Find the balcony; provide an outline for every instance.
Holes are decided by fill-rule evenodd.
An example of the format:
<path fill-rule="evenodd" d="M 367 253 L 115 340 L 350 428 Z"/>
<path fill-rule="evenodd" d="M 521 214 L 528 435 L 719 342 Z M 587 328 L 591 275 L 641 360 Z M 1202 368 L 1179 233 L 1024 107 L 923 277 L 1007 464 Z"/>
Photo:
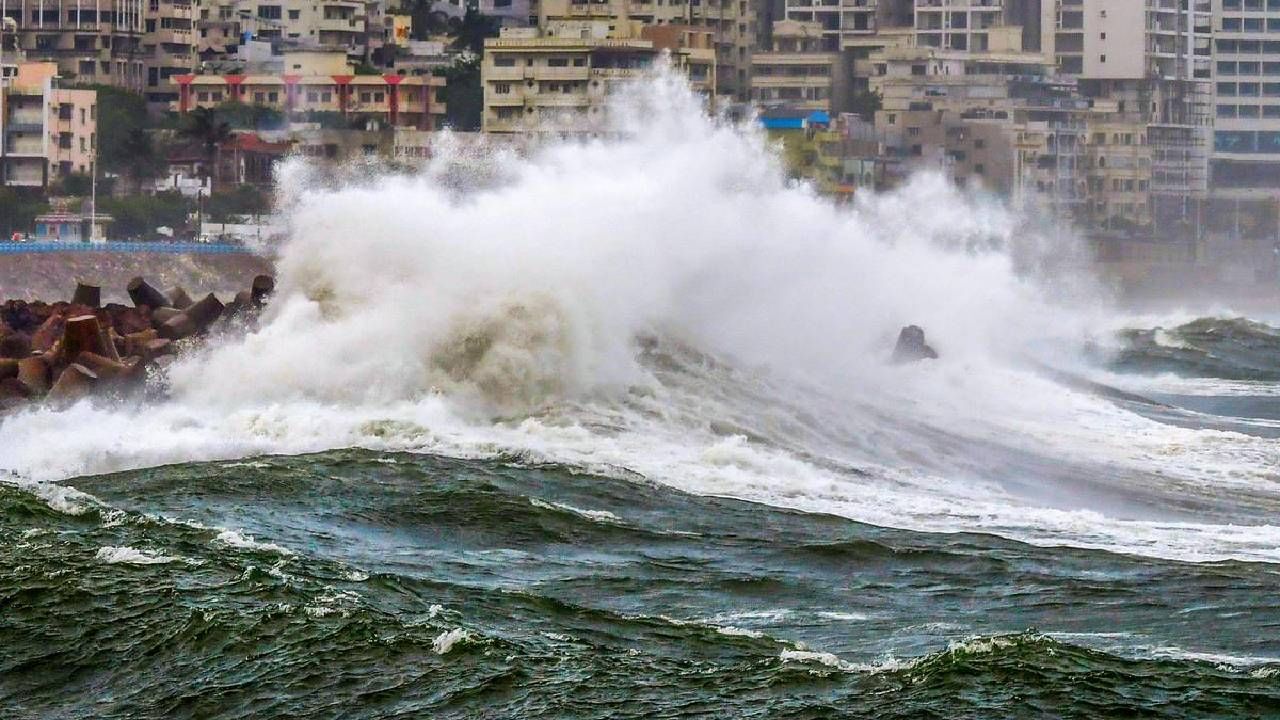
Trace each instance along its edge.
<path fill-rule="evenodd" d="M 544 93 L 526 96 L 526 103 L 531 106 L 540 107 L 583 107 L 590 104 L 591 100 L 586 94 L 562 93 Z"/>
<path fill-rule="evenodd" d="M 520 81 L 524 79 L 525 75 L 525 68 L 518 66 L 506 66 L 502 67 L 490 65 L 484 68 L 483 73 L 484 77 L 488 80 L 503 81 Z"/>
<path fill-rule="evenodd" d="M 7 133 L 33 133 L 38 134 L 43 132 L 44 128 L 43 124 L 38 120 L 15 120 L 5 123 L 4 128 Z"/>
<path fill-rule="evenodd" d="M 539 67 L 535 66 L 526 73 L 527 78 L 546 81 L 553 80 L 587 80 L 589 76 L 589 71 L 587 67 Z"/>

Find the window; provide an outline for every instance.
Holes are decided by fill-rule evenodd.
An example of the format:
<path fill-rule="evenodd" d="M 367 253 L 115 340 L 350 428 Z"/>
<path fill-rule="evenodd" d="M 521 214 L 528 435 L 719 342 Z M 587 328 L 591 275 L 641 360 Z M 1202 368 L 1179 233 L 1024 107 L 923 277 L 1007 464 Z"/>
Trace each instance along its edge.
<path fill-rule="evenodd" d="M 496 83 L 493 85 L 495 94 L 509 94 L 511 91 L 511 83 Z"/>
<path fill-rule="evenodd" d="M 87 142 L 85 137 L 81 136 L 79 139 L 80 152 L 87 152 Z"/>
<path fill-rule="evenodd" d="M 288 16 L 290 20 L 296 20 L 300 19 L 300 10 L 288 10 Z"/>
<path fill-rule="evenodd" d="M 60 120 L 71 120 L 73 116 L 73 106 L 69 104 L 61 104 L 58 109 L 58 116 Z"/>
<path fill-rule="evenodd" d="M 495 67 L 515 67 L 515 60 L 513 57 L 505 56 L 496 56 L 493 61 Z"/>
<path fill-rule="evenodd" d="M 72 134 L 68 132 L 59 133 L 59 149 L 68 149 L 68 150 L 72 148 Z"/>
<path fill-rule="evenodd" d="M 547 62 L 548 67 L 568 67 L 568 60 L 565 58 L 550 58 Z"/>
<path fill-rule="evenodd" d="M 317 103 L 319 100 L 319 93 L 309 91 L 306 96 L 307 102 L 310 103 Z"/>
<path fill-rule="evenodd" d="M 259 5 L 257 8 L 257 17 L 264 19 L 273 19 L 278 20 L 282 18 L 281 10 L 281 6 L 277 5 Z"/>

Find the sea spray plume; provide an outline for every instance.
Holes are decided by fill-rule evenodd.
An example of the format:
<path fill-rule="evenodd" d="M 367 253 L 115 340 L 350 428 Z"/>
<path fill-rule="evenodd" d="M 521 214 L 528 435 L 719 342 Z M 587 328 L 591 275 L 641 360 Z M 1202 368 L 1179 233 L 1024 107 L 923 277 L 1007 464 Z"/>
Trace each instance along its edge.
<path fill-rule="evenodd" d="M 919 178 L 897 193 L 866 199 L 851 211 L 836 208 L 803 186 L 789 186 L 765 136 L 756 129 L 707 118 L 698 97 L 667 73 L 620 93 L 610 107 L 611 139 L 551 143 L 522 158 L 498 152 L 501 181 L 461 196 L 442 180 L 457 159 L 441 155 L 426 172 L 369 179 L 339 187 L 296 186 L 309 176 L 294 163 L 281 174 L 292 236 L 281 250 L 279 300 L 261 334 L 244 341 L 256 361 L 256 379 L 241 378 L 243 348 L 222 348 L 174 373 L 176 390 L 186 401 L 242 403 L 303 397 L 336 402 L 387 401 L 442 390 L 485 412 L 520 413 L 567 396 L 643 382 L 634 360 L 634 339 L 639 333 L 677 334 L 693 344 L 753 361 L 828 375 L 855 375 L 881 363 L 887 341 L 907 321 L 925 326 L 945 353 L 982 356 L 1026 343 L 1064 325 L 1064 313 L 1013 273 L 1007 254 L 973 244 L 976 237 L 1008 235 L 1015 223 L 996 204 L 976 204 L 936 176 Z"/>

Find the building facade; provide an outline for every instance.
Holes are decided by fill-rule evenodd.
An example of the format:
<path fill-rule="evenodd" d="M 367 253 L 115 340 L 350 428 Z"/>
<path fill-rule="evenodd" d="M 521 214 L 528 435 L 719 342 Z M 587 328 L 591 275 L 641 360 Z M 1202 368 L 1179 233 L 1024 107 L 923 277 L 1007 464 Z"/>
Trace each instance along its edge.
<path fill-rule="evenodd" d="M 229 101 L 279 110 L 289 120 L 333 120 L 350 127 L 403 126 L 427 130 L 443 127 L 447 107 L 439 94 L 447 82 L 440 76 L 354 75 L 343 53 L 329 52 L 296 52 L 283 55 L 283 73 L 270 75 L 184 75 L 172 77 L 176 98 L 170 107 L 175 112 L 185 114 L 197 108 L 215 108 Z"/>
<path fill-rule="evenodd" d="M 751 98 L 754 105 L 761 108 L 789 105 L 800 109 L 830 111 L 842 108 L 845 102 L 844 91 L 848 74 L 843 71 L 840 52 L 824 50 L 823 27 L 817 23 L 783 20 L 773 24 L 770 50 L 755 52 L 752 57 L 751 84 Z"/>
<path fill-rule="evenodd" d="M 1213 0 L 1214 133 L 1211 171 L 1215 192 L 1234 197 L 1264 199 L 1280 191 L 1280 0 Z"/>
<path fill-rule="evenodd" d="M 758 44 L 757 8 L 753 0 L 607 0 L 600 2 L 581 0 L 539 0 L 536 6 L 538 28 L 547 29 L 553 24 L 568 21 L 602 22 L 617 29 L 638 23 L 645 26 L 679 25 L 704 28 L 710 32 L 715 55 L 717 77 L 714 84 L 718 94 L 743 102 L 749 100 L 751 56 Z"/>
<path fill-rule="evenodd" d="M 146 26 L 147 6 L 144 0 L 70 0 L 58 3 L 49 3 L 38 0 L 0 0 L 0 15 L 13 21 L 17 31 L 5 34 L 6 55 L 30 62 L 51 62 L 57 65 L 57 74 L 67 82 L 106 84 L 142 92 L 145 84 L 148 53 L 143 50 L 142 42 Z"/>
<path fill-rule="evenodd" d="M 716 92 L 715 52 L 709 32 L 703 28 L 671 25 L 637 28 L 637 37 L 619 37 L 604 22 L 550 23 L 546 29 L 504 29 L 501 37 L 487 40 L 481 69 L 484 92 L 483 131 L 490 133 L 526 133 L 592 134 L 606 132 L 608 94 L 619 83 L 635 80 L 650 72 L 662 51 L 670 52 L 673 65 L 686 74 L 695 90 L 711 100 Z"/>
<path fill-rule="evenodd" d="M 92 90 L 65 89 L 58 86 L 57 65 L 53 63 L 24 63 L 6 66 L 0 93 L 0 185 L 43 188 L 72 175 L 92 173 L 97 143 L 97 93 Z"/>

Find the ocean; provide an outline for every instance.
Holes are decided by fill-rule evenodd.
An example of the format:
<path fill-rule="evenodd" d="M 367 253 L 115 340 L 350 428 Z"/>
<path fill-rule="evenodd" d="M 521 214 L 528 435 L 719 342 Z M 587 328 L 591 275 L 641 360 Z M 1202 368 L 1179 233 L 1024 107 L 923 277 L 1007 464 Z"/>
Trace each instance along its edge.
<path fill-rule="evenodd" d="M 1131 311 L 1083 266 L 1072 234 L 930 175 L 840 208 L 784 177 L 765 138 L 755 130 L 704 118 L 695 99 L 668 77 L 640 86 L 614 108 L 617 137 L 549 144 L 525 156 L 458 146 L 413 175 L 322 177 L 300 161 L 283 167 L 281 199 L 291 231 L 278 252 L 279 289 L 257 331 L 215 335 L 151 381 L 150 400 L 101 398 L 66 408 L 31 408 L 0 418 L 0 718 L 1280 718 L 1280 318 L 1252 311 Z M 920 324 L 941 357 L 908 365 L 889 362 L 899 327 Z"/>

